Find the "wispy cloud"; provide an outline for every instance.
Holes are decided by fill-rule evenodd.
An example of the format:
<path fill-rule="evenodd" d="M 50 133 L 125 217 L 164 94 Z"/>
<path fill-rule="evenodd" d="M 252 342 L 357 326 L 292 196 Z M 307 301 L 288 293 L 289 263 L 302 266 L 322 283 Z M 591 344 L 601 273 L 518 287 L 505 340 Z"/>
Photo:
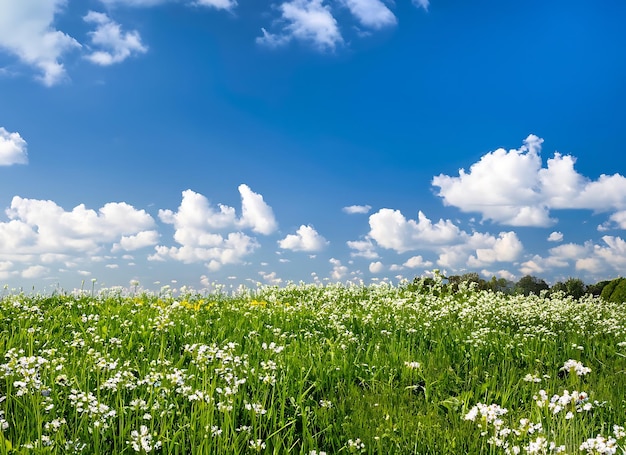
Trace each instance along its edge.
<path fill-rule="evenodd" d="M 133 54 L 139 54 L 147 52 L 147 47 L 142 44 L 140 35 L 138 31 L 122 32 L 120 25 L 109 18 L 106 14 L 92 11 L 89 11 L 87 15 L 83 18 L 85 22 L 96 24 L 96 29 L 88 34 L 91 38 L 92 45 L 101 48 L 88 54 L 87 59 L 96 64 L 106 66 L 124 61 Z"/>
<path fill-rule="evenodd" d="M 4 127 L 0 127 L 0 166 L 8 166 L 16 164 L 28 164 L 27 143 L 17 132 L 9 132 Z"/>
<path fill-rule="evenodd" d="M 347 206 L 342 208 L 342 211 L 348 214 L 368 214 L 372 207 L 369 205 L 350 205 L 352 206 Z"/>
<path fill-rule="evenodd" d="M 66 78 L 66 71 L 61 59 L 67 52 L 81 47 L 76 39 L 52 27 L 56 16 L 66 4 L 67 0 L 31 0 L 29 1 L 7 1 L 0 3 L 0 47 L 16 56 L 24 63 L 37 69 L 40 73 L 39 79 L 47 86 L 55 85 Z"/>
<path fill-rule="evenodd" d="M 274 47 L 283 45 L 294 39 L 311 43 L 320 50 L 332 50 L 343 41 L 337 21 L 332 14 L 328 5 L 323 4 L 323 0 L 292 0 L 282 3 L 279 7 L 282 16 L 276 22 L 277 33 L 272 33 L 262 28 L 263 35 L 257 38 L 257 43 Z"/>
<path fill-rule="evenodd" d="M 205 6 L 214 8 L 218 9 L 231 10 L 235 8 L 238 4 L 236 0 L 196 0 L 192 3 L 201 6 Z"/>
<path fill-rule="evenodd" d="M 343 0 L 345 4 L 350 10 L 352 14 L 356 17 L 363 26 L 378 29 L 396 24 L 397 20 L 395 16 L 383 2 L 379 0 Z"/>
<path fill-rule="evenodd" d="M 424 10 L 428 10 L 429 4 L 429 0 L 412 0 L 412 2 L 416 7 L 420 7 L 424 9 Z"/>

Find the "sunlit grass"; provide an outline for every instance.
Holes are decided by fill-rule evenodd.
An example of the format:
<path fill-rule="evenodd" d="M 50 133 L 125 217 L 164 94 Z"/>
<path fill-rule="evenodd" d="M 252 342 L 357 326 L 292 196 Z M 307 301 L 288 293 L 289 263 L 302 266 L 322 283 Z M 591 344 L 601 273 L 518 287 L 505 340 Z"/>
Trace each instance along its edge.
<path fill-rule="evenodd" d="M 0 302 L 0 453 L 75 453 L 120 454 L 143 453 L 202 454 L 294 453 L 299 454 L 369 453 L 392 454 L 493 453 L 624 453 L 624 425 L 626 418 L 626 313 L 622 305 L 589 298 L 578 301 L 561 297 L 519 297 L 463 289 L 451 296 L 436 286 L 412 291 L 405 286 L 295 285 L 238 290 L 235 294 L 151 294 L 137 289 L 48 295 L 5 294 Z"/>

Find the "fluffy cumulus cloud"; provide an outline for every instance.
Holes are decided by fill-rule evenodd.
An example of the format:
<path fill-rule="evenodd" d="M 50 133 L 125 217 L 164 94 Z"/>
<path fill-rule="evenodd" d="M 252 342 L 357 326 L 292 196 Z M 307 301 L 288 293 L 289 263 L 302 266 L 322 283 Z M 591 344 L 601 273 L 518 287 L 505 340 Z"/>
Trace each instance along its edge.
<path fill-rule="evenodd" d="M 507 151 L 501 148 L 485 155 L 466 172 L 461 168 L 458 178 L 441 174 L 433 178 L 432 185 L 439 188 L 438 196 L 442 197 L 445 204 L 457 207 L 465 212 L 478 212 L 485 218 L 503 224 L 515 226 L 551 226 L 556 220 L 550 217 L 551 210 L 564 209 L 588 209 L 596 211 L 626 210 L 626 178 L 620 174 L 608 175 L 601 175 L 597 181 L 591 181 L 574 170 L 575 161 L 573 157 L 555 153 L 544 169 L 540 153 L 543 139 L 531 134 L 519 149 Z"/>
<path fill-rule="evenodd" d="M 27 149 L 27 142 L 16 132 L 9 132 L 4 128 L 0 126 L 0 166 L 8 166 L 16 164 L 25 164 L 28 162 Z"/>
<path fill-rule="evenodd" d="M 433 263 L 430 261 L 425 261 L 421 255 L 417 255 L 410 258 L 403 264 L 403 267 L 414 269 L 417 268 L 427 268 L 432 267 Z"/>
<path fill-rule="evenodd" d="M 511 262 L 517 259 L 523 251 L 523 246 L 521 242 L 518 238 L 515 232 L 500 233 L 498 237 L 487 235 L 482 235 L 476 234 L 472 237 L 480 238 L 483 244 L 479 247 L 475 248 L 475 254 L 470 257 L 467 264 L 473 267 L 480 267 L 491 264 L 495 262 Z"/>
<path fill-rule="evenodd" d="M 342 211 L 348 214 L 368 214 L 372 207 L 368 205 L 350 205 L 352 206 L 347 206 L 342 208 Z"/>
<path fill-rule="evenodd" d="M 60 82 L 66 77 L 66 71 L 61 61 L 63 56 L 71 50 L 80 48 L 80 44 L 72 37 L 53 27 L 55 17 L 66 6 L 67 0 L 22 0 L 18 1 L 0 1 L 0 48 L 16 56 L 22 62 L 37 69 L 40 73 L 38 77 L 46 86 L 51 86 Z"/>
<path fill-rule="evenodd" d="M 98 49 L 91 52 L 87 55 L 87 59 L 96 64 L 104 66 L 122 62 L 132 55 L 144 53 L 147 51 L 147 47 L 142 44 L 140 34 L 136 31 L 122 32 L 120 25 L 109 18 L 106 14 L 94 11 L 90 11 L 83 17 L 84 21 L 95 25 L 95 30 L 89 33 L 93 47 Z"/>
<path fill-rule="evenodd" d="M 347 241 L 347 246 L 352 250 L 350 254 L 353 257 L 362 257 L 368 259 L 376 259 L 380 256 L 376 251 L 376 247 L 373 243 L 371 238 L 369 237 L 363 240 L 351 241 Z"/>
<path fill-rule="evenodd" d="M 564 236 L 563 235 L 561 232 L 557 231 L 553 231 L 548 237 L 547 240 L 551 242 L 558 242 L 562 241 Z"/>
<path fill-rule="evenodd" d="M 496 263 L 508 263 L 518 260 L 523 252 L 523 245 L 514 232 L 510 232 L 500 233 L 497 237 L 491 234 L 485 233 L 474 232 L 470 234 L 463 232 L 461 235 L 461 241 L 453 245 L 444 245 L 438 250 L 439 256 L 437 262 L 437 266 L 449 268 L 453 270 L 460 270 L 468 267 L 473 268 L 477 268 Z"/>
<path fill-rule="evenodd" d="M 330 274 L 331 279 L 335 281 L 340 281 L 346 278 L 349 274 L 349 270 L 347 266 L 343 265 L 341 261 L 335 258 L 331 258 L 329 261 L 332 266 L 332 270 Z"/>
<path fill-rule="evenodd" d="M 324 4 L 323 0 L 293 0 L 282 3 L 279 7 L 282 16 L 276 22 L 276 26 L 280 30 L 276 33 L 271 33 L 262 27 L 263 35 L 256 39 L 258 43 L 274 47 L 286 44 L 294 39 L 305 42 L 311 42 L 316 47 L 323 50 L 332 50 L 343 41 L 337 21 L 332 14 L 329 6 Z"/>
<path fill-rule="evenodd" d="M 383 263 L 379 261 L 376 261 L 369 264 L 369 269 L 370 273 L 374 274 L 378 274 L 384 271 L 384 267 Z"/>
<path fill-rule="evenodd" d="M 238 188 L 241 195 L 242 203 L 242 217 L 239 223 L 240 227 L 250 228 L 255 232 L 267 235 L 273 233 L 277 228 L 277 223 L 272 208 L 264 202 L 262 195 L 255 193 L 245 184 L 241 184 Z"/>
<path fill-rule="evenodd" d="M 216 207 L 212 206 L 206 197 L 191 190 L 187 190 L 182 193 L 182 200 L 177 212 L 169 210 L 159 210 L 159 217 L 164 223 L 173 225 L 175 229 L 174 240 L 181 246 L 169 246 L 160 245 L 155 247 L 156 253 L 148 258 L 152 260 L 164 260 L 171 258 L 185 263 L 204 262 L 210 270 L 218 270 L 222 265 L 240 263 L 244 257 L 250 254 L 260 246 L 256 239 L 240 231 L 242 229 L 248 229 L 263 234 L 270 234 L 276 229 L 277 225 L 271 208 L 264 201 L 261 195 L 254 193 L 246 184 L 238 186 L 242 202 L 242 215 L 238 217 L 234 208 L 221 204 Z"/>
<path fill-rule="evenodd" d="M 278 242 L 280 247 L 281 248 L 296 251 L 314 252 L 319 251 L 326 247 L 330 243 L 322 236 L 310 225 L 303 225 L 298 228 L 295 234 L 290 234 Z"/>
<path fill-rule="evenodd" d="M 119 250 L 128 251 L 134 251 L 149 246 L 155 245 L 158 243 L 160 235 L 157 230 L 145 230 L 147 231 L 142 231 L 134 235 L 124 236 L 121 237 L 119 243 L 114 243 L 112 250 L 114 252 Z"/>
<path fill-rule="evenodd" d="M 94 261 L 98 254 L 117 243 L 123 248 L 132 244 L 134 239 L 133 249 L 155 244 L 153 235 L 155 224 L 154 219 L 143 210 L 139 210 L 124 202 L 108 203 L 96 211 L 88 208 L 81 204 L 67 211 L 52 201 L 46 200 L 26 199 L 15 195 L 10 206 L 5 212 L 9 221 L 0 223 L 0 262 L 5 263 L 22 264 L 25 268 L 21 272 L 23 278 L 33 278 L 45 272 L 43 268 L 34 268 L 28 264 L 36 265 L 62 263 L 64 267 L 75 268 L 77 263 L 91 257 Z M 14 268 L 14 273 L 21 273 L 17 264 Z"/>
<path fill-rule="evenodd" d="M 362 25 L 371 28 L 377 29 L 397 24 L 397 20 L 395 16 L 383 2 L 379 0 L 344 0 L 345 4 Z"/>
<path fill-rule="evenodd" d="M 434 224 L 420 211 L 417 220 L 406 219 L 400 211 L 385 208 L 371 215 L 369 219 L 370 231 L 368 235 L 381 247 L 394 250 L 398 253 L 402 253 L 424 247 L 429 247 L 454 242 L 459 238 L 460 230 L 449 220 L 440 220 Z"/>

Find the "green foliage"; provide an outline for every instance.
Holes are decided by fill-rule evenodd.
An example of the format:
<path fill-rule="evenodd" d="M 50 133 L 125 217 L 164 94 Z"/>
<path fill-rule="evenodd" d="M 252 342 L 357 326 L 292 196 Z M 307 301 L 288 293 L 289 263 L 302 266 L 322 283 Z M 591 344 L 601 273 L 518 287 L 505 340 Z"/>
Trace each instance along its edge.
<path fill-rule="evenodd" d="M 464 285 L 452 294 L 440 273 L 431 278 L 402 287 L 378 286 L 305 285 L 237 290 L 237 294 L 167 295 L 109 293 L 43 296 L 5 295 L 0 301 L 0 453 L 103 454 L 161 453 L 190 455 L 351 453 L 386 454 L 504 453 L 466 417 L 476 403 L 492 403 L 509 410 L 504 420 L 512 426 L 525 417 L 543 425 L 541 436 L 575 454 L 586 439 L 623 424 L 626 413 L 626 357 L 620 355 L 626 345 L 626 316 L 622 305 L 598 299 L 574 300 L 473 291 Z M 533 397 L 541 391 L 563 394 L 564 390 L 587 392 L 594 412 L 574 413 L 573 419 L 538 406 Z M 591 369 L 581 378 L 564 366 L 572 359 Z M 525 454 L 531 438 L 524 432 L 515 442 Z"/>
<path fill-rule="evenodd" d="M 605 286 L 611 282 L 611 280 L 604 280 L 597 283 L 593 284 L 587 286 L 587 294 L 594 296 L 600 296 Z"/>
<path fill-rule="evenodd" d="M 549 285 L 542 279 L 530 275 L 526 275 L 517 282 L 515 286 L 515 293 L 523 295 L 528 296 L 532 294 L 539 296 L 541 292 L 549 289 Z"/>
<path fill-rule="evenodd" d="M 565 283 L 561 282 L 557 282 L 550 288 L 551 292 L 559 291 L 575 299 L 579 299 L 587 293 L 587 287 L 583 281 L 579 279 L 570 277 Z"/>
<path fill-rule="evenodd" d="M 618 278 L 609 282 L 603 289 L 600 295 L 604 299 L 610 302 L 618 302 L 616 303 L 626 302 L 626 278 Z"/>

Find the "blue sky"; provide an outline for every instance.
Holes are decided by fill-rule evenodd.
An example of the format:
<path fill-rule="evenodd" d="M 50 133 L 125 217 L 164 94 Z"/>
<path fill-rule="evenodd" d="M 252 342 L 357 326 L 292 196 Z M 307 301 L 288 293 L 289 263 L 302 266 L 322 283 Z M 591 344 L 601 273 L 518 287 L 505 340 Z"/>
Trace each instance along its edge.
<path fill-rule="evenodd" d="M 516 280 L 529 273 L 552 283 L 573 276 L 590 283 L 622 275 L 626 265 L 626 110 L 626 5 L 622 2 L 389 0 L 24 0 L 0 0 L 0 282 L 12 287 L 73 289 L 95 278 L 99 286 L 127 286 L 134 279 L 147 288 L 166 284 L 200 289 L 212 283 L 237 284 L 411 279 L 437 268 L 452 274 L 472 272 Z"/>

